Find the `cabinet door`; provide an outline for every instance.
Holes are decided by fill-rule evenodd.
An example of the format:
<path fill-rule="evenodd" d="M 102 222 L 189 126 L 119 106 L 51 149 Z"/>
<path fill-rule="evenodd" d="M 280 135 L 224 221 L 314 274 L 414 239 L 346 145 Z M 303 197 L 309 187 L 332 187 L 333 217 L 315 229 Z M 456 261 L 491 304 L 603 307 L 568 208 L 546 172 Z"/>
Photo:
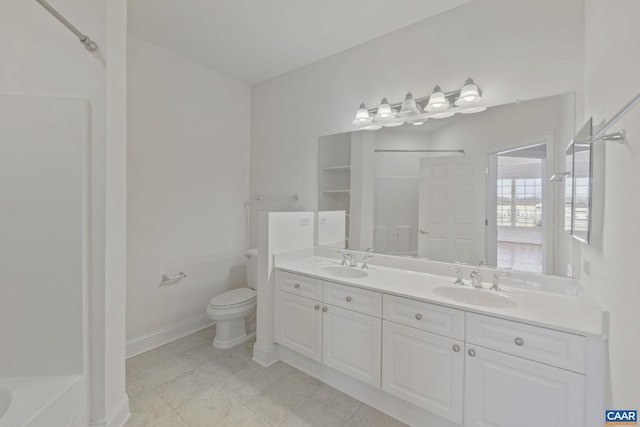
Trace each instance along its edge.
<path fill-rule="evenodd" d="M 381 340 L 382 330 L 381 319 L 332 306 L 325 305 L 326 310 L 323 314 L 323 363 L 354 378 L 371 385 L 380 388 L 381 357 Z"/>
<path fill-rule="evenodd" d="M 383 354 L 382 389 L 387 392 L 456 423 L 462 423 L 463 408 L 464 346 L 461 342 L 427 332 L 389 322 L 383 321 Z"/>
<path fill-rule="evenodd" d="M 584 412 L 585 380 L 583 375 L 475 346 L 468 346 L 465 362 L 465 427 L 477 426 L 488 427 L 584 427 Z"/>
<path fill-rule="evenodd" d="M 316 361 L 321 361 L 322 353 L 322 315 L 321 306 L 319 302 L 280 291 L 278 291 L 276 296 L 275 337 L 276 342 Z"/>

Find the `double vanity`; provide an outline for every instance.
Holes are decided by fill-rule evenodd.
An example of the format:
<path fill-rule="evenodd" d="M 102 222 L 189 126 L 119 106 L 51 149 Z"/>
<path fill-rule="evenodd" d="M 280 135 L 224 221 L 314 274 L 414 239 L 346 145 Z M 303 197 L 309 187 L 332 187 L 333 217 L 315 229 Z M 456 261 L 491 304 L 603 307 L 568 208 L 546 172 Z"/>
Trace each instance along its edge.
<path fill-rule="evenodd" d="M 473 266 L 457 266 L 464 276 L 464 285 L 457 284 L 451 265 L 419 260 L 405 260 L 377 255 L 379 262 L 366 268 L 344 265 L 338 256 L 332 257 L 314 255 L 289 258 L 275 264 L 275 342 L 280 345 L 280 359 L 412 425 L 427 426 L 581 427 L 600 424 L 603 409 L 606 332 L 606 314 L 587 297 L 579 296 L 576 281 L 555 279 L 554 292 L 527 289 L 549 287 L 542 275 L 525 275 L 521 278 L 500 279 L 499 291 L 489 290 L 497 272 L 488 268 L 476 269 L 483 289 L 470 287 L 468 278 Z"/>

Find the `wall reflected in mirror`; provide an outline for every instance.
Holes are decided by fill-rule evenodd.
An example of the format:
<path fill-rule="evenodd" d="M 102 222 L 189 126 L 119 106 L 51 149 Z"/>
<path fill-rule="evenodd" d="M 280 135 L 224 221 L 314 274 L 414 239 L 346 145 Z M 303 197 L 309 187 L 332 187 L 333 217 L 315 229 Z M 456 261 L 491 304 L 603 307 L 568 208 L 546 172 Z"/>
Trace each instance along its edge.
<path fill-rule="evenodd" d="M 374 131 L 361 131 L 320 137 L 318 147 L 318 222 L 318 244 L 360 250 L 373 247 L 375 252 L 401 256 L 409 256 L 565 276 L 572 261 L 571 233 L 565 232 L 565 183 L 547 181 L 553 170 L 565 170 L 567 142 L 574 136 L 574 94 L 565 94 L 494 107 L 473 115 L 458 115 L 445 119 L 431 119 L 421 126 L 406 125 Z M 336 227 L 344 227 L 343 239 L 336 240 Z M 414 150 L 451 150 L 447 152 L 418 152 Z M 332 236 L 326 236 L 322 230 L 332 229 Z M 330 211 L 342 211 L 329 219 Z"/>

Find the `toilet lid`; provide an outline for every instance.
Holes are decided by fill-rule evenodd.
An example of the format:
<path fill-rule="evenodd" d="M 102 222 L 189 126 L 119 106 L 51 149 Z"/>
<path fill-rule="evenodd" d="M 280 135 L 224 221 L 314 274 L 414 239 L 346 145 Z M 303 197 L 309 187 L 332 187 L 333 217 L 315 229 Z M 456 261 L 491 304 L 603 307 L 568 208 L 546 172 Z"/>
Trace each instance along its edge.
<path fill-rule="evenodd" d="M 248 302 L 256 298 L 257 293 L 255 290 L 247 288 L 239 288 L 233 290 L 227 291 L 211 299 L 209 305 L 213 307 L 228 307 Z"/>

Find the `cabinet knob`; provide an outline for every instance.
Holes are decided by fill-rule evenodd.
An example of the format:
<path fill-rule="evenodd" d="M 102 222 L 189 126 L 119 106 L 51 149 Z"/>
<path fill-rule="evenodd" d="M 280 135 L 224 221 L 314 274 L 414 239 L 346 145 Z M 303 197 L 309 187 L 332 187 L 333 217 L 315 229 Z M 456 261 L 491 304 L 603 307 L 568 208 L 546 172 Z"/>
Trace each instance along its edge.
<path fill-rule="evenodd" d="M 346 299 L 347 302 L 351 302 L 352 298 L 349 296 L 347 296 Z"/>
<path fill-rule="evenodd" d="M 299 283 L 295 283 L 294 286 L 296 288 L 300 288 L 300 284 Z"/>
<path fill-rule="evenodd" d="M 477 352 L 473 349 L 469 349 L 468 352 L 469 356 L 474 357 L 475 357 L 476 353 Z"/>
<path fill-rule="evenodd" d="M 516 337 L 514 341 L 516 345 L 521 346 L 523 346 L 524 342 L 524 340 L 522 338 L 518 337 Z"/>
<path fill-rule="evenodd" d="M 318 310 L 320 307 L 317 303 L 314 307 L 315 310 Z"/>
<path fill-rule="evenodd" d="M 418 312 L 415 316 L 416 320 L 421 320 L 423 316 L 419 313 Z"/>
<path fill-rule="evenodd" d="M 326 306 L 322 308 L 322 311 L 325 312 L 328 310 L 328 306 L 327 308 Z"/>
<path fill-rule="evenodd" d="M 456 344 L 454 345 L 453 346 L 453 351 L 455 352 L 459 352 L 460 350 L 460 346 Z"/>

